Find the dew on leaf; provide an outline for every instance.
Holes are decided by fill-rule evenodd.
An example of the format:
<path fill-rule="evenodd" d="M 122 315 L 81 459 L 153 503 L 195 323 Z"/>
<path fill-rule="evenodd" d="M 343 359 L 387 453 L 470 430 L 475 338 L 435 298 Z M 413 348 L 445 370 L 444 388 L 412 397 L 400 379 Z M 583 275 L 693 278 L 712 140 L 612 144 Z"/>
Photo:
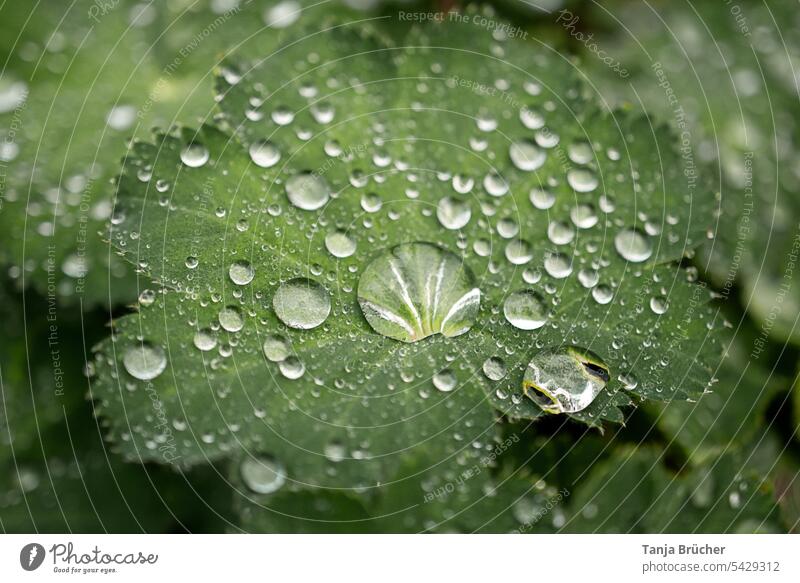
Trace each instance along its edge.
<path fill-rule="evenodd" d="M 440 392 L 449 392 L 453 390 L 457 383 L 457 379 L 454 373 L 449 369 L 444 369 L 444 370 L 437 372 L 432 379 L 434 385 Z"/>
<path fill-rule="evenodd" d="M 589 406 L 608 382 L 610 377 L 608 367 L 596 354 L 574 345 L 541 351 L 536 354 L 529 363 L 523 379 L 523 389 L 527 397 L 548 413 L 574 413 L 582 410 Z"/>
<path fill-rule="evenodd" d="M 531 290 L 522 290 L 511 294 L 507 297 L 504 303 L 503 309 L 506 320 L 515 327 L 524 330 L 534 330 L 542 327 L 547 322 L 548 316 L 548 310 L 544 300 L 538 292 Z"/>
<path fill-rule="evenodd" d="M 615 236 L 614 242 L 615 248 L 622 258 L 628 261 L 636 263 L 645 261 L 651 257 L 653 249 L 650 241 L 648 237 L 640 231 L 636 229 L 624 229 Z"/>
<path fill-rule="evenodd" d="M 649 303 L 652 311 L 656 314 L 660 315 L 665 313 L 668 309 L 668 302 L 665 296 L 657 296 L 651 298 Z"/>
<path fill-rule="evenodd" d="M 123 364 L 127 372 L 132 376 L 140 380 L 151 380 L 157 377 L 165 370 L 167 362 L 164 349 L 158 346 L 145 341 L 126 348 L 123 358 Z"/>
<path fill-rule="evenodd" d="M 531 189 L 529 196 L 530 200 L 534 207 L 540 210 L 546 210 L 552 207 L 555 202 L 555 196 L 549 191 L 541 189 Z"/>
<path fill-rule="evenodd" d="M 252 491 L 259 494 L 270 494 L 275 492 L 281 488 L 285 483 L 286 479 L 286 472 L 284 466 L 272 457 L 264 456 L 258 457 L 249 457 L 243 460 L 240 467 L 240 473 L 243 481 L 248 488 Z"/>
<path fill-rule="evenodd" d="M 505 251 L 505 256 L 509 262 L 515 265 L 522 265 L 529 262 L 533 257 L 533 249 L 530 243 L 522 239 L 511 240 L 506 246 Z"/>
<path fill-rule="evenodd" d="M 295 356 L 288 356 L 287 358 L 279 362 L 279 370 L 284 377 L 290 380 L 295 380 L 301 378 L 304 374 L 306 369 L 304 364 L 300 359 Z"/>
<path fill-rule="evenodd" d="M 344 230 L 337 229 L 327 234 L 325 238 L 325 246 L 329 253 L 335 257 L 340 258 L 344 258 L 352 256 L 355 252 L 357 245 L 355 240 Z"/>
<path fill-rule="evenodd" d="M 316 328 L 326 320 L 331 310 L 330 295 L 322 285 L 312 280 L 305 278 L 295 278 L 280 285 L 273 297 L 273 307 L 277 316 L 283 323 L 292 328 L 306 330 Z"/>
<path fill-rule="evenodd" d="M 203 167 L 209 160 L 209 151 L 204 145 L 197 143 L 191 143 L 181 151 L 180 156 L 182 163 L 188 167 L 193 168 Z"/>
<path fill-rule="evenodd" d="M 439 202 L 437 206 L 437 217 L 441 225 L 445 228 L 451 230 L 457 230 L 462 228 L 469 223 L 471 216 L 471 211 L 469 203 L 452 197 L 444 197 Z"/>
<path fill-rule="evenodd" d="M 321 176 L 308 172 L 302 172 L 291 177 L 287 180 L 285 188 L 289 201 L 295 206 L 303 210 L 317 210 L 327 203 L 330 197 L 330 190 L 327 181 Z"/>
<path fill-rule="evenodd" d="M 254 279 L 255 271 L 251 264 L 245 260 L 238 260 L 231 264 L 229 271 L 229 276 L 233 283 L 237 285 L 247 285 Z"/>
<path fill-rule="evenodd" d="M 568 277 L 572 272 L 572 261 L 571 257 L 563 253 L 548 253 L 545 258 L 544 263 L 544 269 L 552 278 L 561 279 Z"/>
<path fill-rule="evenodd" d="M 579 193 L 587 193 L 595 190 L 599 183 L 598 179 L 594 172 L 587 169 L 582 168 L 580 169 L 570 169 L 567 173 L 567 181 L 574 190 Z"/>
<path fill-rule="evenodd" d="M 223 329 L 229 332 L 238 332 L 244 327 L 244 321 L 241 312 L 236 306 L 226 306 L 219 311 L 218 316 L 218 320 Z"/>
<path fill-rule="evenodd" d="M 457 255 L 433 244 L 420 242 L 400 245 L 385 251 L 373 260 L 363 272 L 358 285 L 358 300 L 365 318 L 373 329 L 384 336 L 405 342 L 415 342 L 434 334 L 440 333 L 448 337 L 457 336 L 468 331 L 473 324 L 479 310 L 481 293 L 470 270 Z"/>
<path fill-rule="evenodd" d="M 520 170 L 528 172 L 536 170 L 542 166 L 546 159 L 546 153 L 535 144 L 528 140 L 523 140 L 512 143 L 509 149 L 509 155 L 514 166 Z"/>
<path fill-rule="evenodd" d="M 269 168 L 273 166 L 280 160 L 281 154 L 277 147 L 270 140 L 260 140 L 251 144 L 249 148 L 249 155 L 253 163 L 262 168 Z"/>
<path fill-rule="evenodd" d="M 210 351 L 217 345 L 217 341 L 212 331 L 206 328 L 197 331 L 193 338 L 193 343 L 196 348 L 202 351 Z"/>
<path fill-rule="evenodd" d="M 500 380 L 506 376 L 507 372 L 507 368 L 504 361 L 497 357 L 490 357 L 485 360 L 482 366 L 483 373 L 489 380 L 496 381 Z"/>
<path fill-rule="evenodd" d="M 272 362 L 282 362 L 290 355 L 290 349 L 288 341 L 285 337 L 277 334 L 273 334 L 266 337 L 262 346 L 263 352 L 266 358 Z"/>

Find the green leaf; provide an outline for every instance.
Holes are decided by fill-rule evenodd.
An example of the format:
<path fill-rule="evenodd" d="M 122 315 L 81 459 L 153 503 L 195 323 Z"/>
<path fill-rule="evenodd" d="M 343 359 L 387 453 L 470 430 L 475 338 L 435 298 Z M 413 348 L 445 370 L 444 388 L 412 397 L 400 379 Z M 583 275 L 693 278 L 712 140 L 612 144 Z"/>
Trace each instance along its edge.
<path fill-rule="evenodd" d="M 366 488 L 405 477 L 404 468 L 437 464 L 466 466 L 494 443 L 496 411 L 520 418 L 539 418 L 545 413 L 522 395 L 522 376 L 531 357 L 571 344 L 593 352 L 608 366 L 609 382 L 592 404 L 569 417 L 594 426 L 623 419 L 620 409 L 636 398 L 665 400 L 699 395 L 706 388 L 717 353 L 717 317 L 706 290 L 673 263 L 703 238 L 714 197 L 687 184 L 671 134 L 642 118 L 608 113 L 586 98 L 568 63 L 542 48 L 493 39 L 483 28 L 451 21 L 412 29 L 399 44 L 363 23 L 334 22 L 288 44 L 257 64 L 231 63 L 219 70 L 221 120 L 243 143 L 216 128 L 179 129 L 133 145 L 119 179 L 119 198 L 110 236 L 117 250 L 163 288 L 152 303 L 115 322 L 114 337 L 99 347 L 94 391 L 120 450 L 129 458 L 164 461 L 160 448 L 166 441 L 183 464 L 225 457 L 244 447 L 281 460 L 290 478 L 301 484 Z M 382 307 L 403 312 L 391 270 L 377 260 L 397 246 L 420 242 L 446 251 L 475 276 L 481 294 L 480 309 L 466 334 L 404 343 L 377 333 L 362 314 L 364 277 L 390 282 Z M 402 268 L 423 314 L 439 314 L 421 290 L 439 262 L 410 253 Z M 512 326 L 503 306 L 522 297 L 543 312 Z M 457 231 L 439 207 L 447 197 L 470 210 L 469 220 Z M 287 340 L 289 357 L 281 363 L 270 362 L 261 347 L 277 335 Z M 550 209 L 536 209 L 529 198 L 533 189 L 545 189 L 554 195 Z M 324 296 L 330 300 L 330 316 L 316 329 L 295 329 L 313 314 L 325 316 Z M 285 323 L 278 317 L 294 299 L 309 302 Z M 489 358 L 502 359 L 506 375 L 484 374 L 484 365 Z M 333 234 L 355 249 L 350 256 L 325 239 Z M 331 462 L 330 448 L 344 452 L 342 461 Z M 299 191 L 298 180 L 313 186 Z"/>
<path fill-rule="evenodd" d="M 112 211 L 115 189 L 113 183 L 128 137 L 146 135 L 152 126 L 208 119 L 212 114 L 212 70 L 228 51 L 270 53 L 287 29 L 268 26 L 270 8 L 255 2 L 239 2 L 226 11 L 209 2 L 142 3 L 132 0 L 98 4 L 93 0 L 80 0 L 66 4 L 55 0 L 33 3 L 4 3 L 0 9 L 0 56 L 5 64 L 0 84 L 0 261 L 20 286 L 32 285 L 43 294 L 52 286 L 62 301 L 81 298 L 85 304 L 115 304 L 136 299 L 136 284 L 130 269 L 113 255 L 100 235 Z M 309 20 L 330 9 L 331 3 L 306 8 L 296 17 Z"/>
<path fill-rule="evenodd" d="M 587 478 L 581 482 L 570 502 L 571 515 L 563 529 L 569 532 L 594 533 L 729 533 L 776 532 L 775 505 L 768 486 L 758 473 L 744 468 L 743 459 L 731 454 L 708 460 L 706 465 L 682 476 L 671 474 L 662 464 L 661 453 L 648 447 L 628 450 L 620 449 L 607 461 L 595 467 Z"/>
<path fill-rule="evenodd" d="M 614 11 L 613 19 L 604 7 L 591 14 L 597 24 L 592 31 L 599 46 L 625 64 L 631 75 L 623 80 L 592 54 L 586 54 L 584 66 L 588 76 L 610 102 L 627 102 L 637 109 L 641 107 L 676 127 L 682 123 L 690 155 L 721 193 L 719 221 L 713 230 L 715 237 L 704 246 L 697 262 L 727 298 L 736 293 L 736 284 L 741 285 L 741 303 L 760 323 L 765 335 L 796 343 L 800 337 L 796 319 L 800 304 L 795 290 L 800 286 L 800 270 L 795 268 L 800 242 L 797 219 L 800 214 L 796 165 L 799 147 L 795 122 L 800 112 L 795 74 L 800 38 L 783 30 L 782 23 L 791 21 L 795 13 L 792 6 L 757 4 L 738 7 L 737 13 L 726 3 L 694 2 L 690 9 L 676 4 L 629 6 L 625 11 Z"/>

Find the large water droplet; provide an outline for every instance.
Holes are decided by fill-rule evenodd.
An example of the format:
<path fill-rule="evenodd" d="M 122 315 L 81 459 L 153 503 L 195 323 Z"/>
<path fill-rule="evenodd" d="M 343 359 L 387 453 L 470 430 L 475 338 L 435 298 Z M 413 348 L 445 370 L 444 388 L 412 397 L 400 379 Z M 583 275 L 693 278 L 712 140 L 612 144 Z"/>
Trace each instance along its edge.
<path fill-rule="evenodd" d="M 330 190 L 327 181 L 321 176 L 308 172 L 304 172 L 293 176 L 288 179 L 286 183 L 286 193 L 291 203 L 302 210 L 315 210 L 320 208 L 328 202 L 330 195 Z"/>
<path fill-rule="evenodd" d="M 368 265 L 360 279 L 358 289 L 358 301 L 369 324 L 377 332 L 385 336 L 406 342 L 415 342 L 436 333 L 440 333 L 448 337 L 457 336 L 468 331 L 473 324 L 480 306 L 480 290 L 476 287 L 475 278 L 461 258 L 451 252 L 429 243 L 411 243 L 397 246 L 381 254 Z"/>
<path fill-rule="evenodd" d="M 534 330 L 540 328 L 546 323 L 548 316 L 548 311 L 544 300 L 539 293 L 532 290 L 523 290 L 511 294 L 506 298 L 503 308 L 507 321 L 515 327 L 524 330 Z"/>
<path fill-rule="evenodd" d="M 167 362 L 165 351 L 161 347 L 145 341 L 130 347 L 126 350 L 122 360 L 125 368 L 130 375 L 141 380 L 151 380 L 157 377 L 165 370 Z"/>
<path fill-rule="evenodd" d="M 641 232 L 635 229 L 624 229 L 615 236 L 614 243 L 617 252 L 626 260 L 632 262 L 643 262 L 650 258 L 652 254 L 652 245 L 648 237 Z"/>
<path fill-rule="evenodd" d="M 241 463 L 240 470 L 241 476 L 246 486 L 255 493 L 262 494 L 270 494 L 280 489 L 284 484 L 286 480 L 286 475 L 285 468 L 273 458 L 265 456 L 260 456 L 256 458 L 247 458 Z"/>
<path fill-rule="evenodd" d="M 276 314 L 283 323 L 292 328 L 305 330 L 312 329 L 322 324 L 327 318 L 330 313 L 331 307 L 330 297 L 326 289 L 318 283 L 312 280 L 304 278 L 295 278 L 280 285 L 273 298 L 273 306 Z"/>
<path fill-rule="evenodd" d="M 529 364 L 524 376 L 523 387 L 525 394 L 545 411 L 551 413 L 574 413 L 582 410 L 589 406 L 609 381 L 609 369 L 599 357 L 586 349 L 573 346 L 568 346 L 556 349 L 546 350 L 536 354 Z"/>

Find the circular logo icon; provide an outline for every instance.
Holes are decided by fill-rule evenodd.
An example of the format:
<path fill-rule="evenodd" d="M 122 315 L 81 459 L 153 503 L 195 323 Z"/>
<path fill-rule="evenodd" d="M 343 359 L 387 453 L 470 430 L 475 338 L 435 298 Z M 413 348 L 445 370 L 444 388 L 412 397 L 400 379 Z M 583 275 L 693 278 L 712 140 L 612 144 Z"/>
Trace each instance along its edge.
<path fill-rule="evenodd" d="M 35 543 L 29 543 L 23 547 L 20 553 L 20 563 L 23 569 L 27 571 L 33 571 L 40 567 L 45 558 L 45 549 L 41 544 Z"/>

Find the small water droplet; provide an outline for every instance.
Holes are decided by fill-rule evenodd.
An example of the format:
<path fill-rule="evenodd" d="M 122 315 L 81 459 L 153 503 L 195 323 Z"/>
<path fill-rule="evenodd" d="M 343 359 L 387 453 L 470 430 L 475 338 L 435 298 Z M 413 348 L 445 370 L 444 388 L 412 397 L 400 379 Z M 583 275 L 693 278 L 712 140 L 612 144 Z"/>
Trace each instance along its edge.
<path fill-rule="evenodd" d="M 441 225 L 445 228 L 451 230 L 457 230 L 462 228 L 468 224 L 471 218 L 471 209 L 468 202 L 459 200 L 453 197 L 444 197 L 439 202 L 437 206 L 437 217 Z"/>
<path fill-rule="evenodd" d="M 285 468 L 272 457 L 264 456 L 260 456 L 255 458 L 249 457 L 242 461 L 240 468 L 240 472 L 242 479 L 247 487 L 252 491 L 259 494 L 270 494 L 275 492 L 283 486 L 286 480 L 286 475 Z"/>
<path fill-rule="evenodd" d="M 569 184 L 576 192 L 582 193 L 593 192 L 599 183 L 598 179 L 594 172 L 590 170 L 581 168 L 582 169 L 570 169 L 567 174 L 567 180 Z"/>
<path fill-rule="evenodd" d="M 285 337 L 277 334 L 273 334 L 266 337 L 263 343 L 262 349 L 265 356 L 270 362 L 282 362 L 290 355 L 290 349 L 288 341 Z"/>
<path fill-rule="evenodd" d="M 217 341 L 212 331 L 206 328 L 197 331 L 194 336 L 193 341 L 195 347 L 202 351 L 210 351 L 217 345 Z"/>
<path fill-rule="evenodd" d="M 255 273 L 251 264 L 245 260 L 238 260 L 231 264 L 229 271 L 229 276 L 233 283 L 240 285 L 248 285 L 254 278 Z"/>
<path fill-rule="evenodd" d="M 289 178 L 286 183 L 285 189 L 290 202 L 295 206 L 303 210 L 316 210 L 320 208 L 328 202 L 330 195 L 330 190 L 327 181 L 321 176 L 308 172 L 304 172 L 296 175 Z"/>
<path fill-rule="evenodd" d="M 125 368 L 130 375 L 140 380 L 151 380 L 157 377 L 165 370 L 167 362 L 165 351 L 161 347 L 145 341 L 127 348 L 123 357 L 123 363 Z"/>
<path fill-rule="evenodd" d="M 244 321 L 242 315 L 238 308 L 234 306 L 226 306 L 218 312 L 218 320 L 223 329 L 230 332 L 238 332 L 244 327 Z"/>
<path fill-rule="evenodd" d="M 524 330 L 533 330 L 543 327 L 548 318 L 548 312 L 547 307 L 543 299 L 539 293 L 532 290 L 523 290 L 511 294 L 506 298 L 503 308 L 505 317 L 510 324 L 517 328 Z"/>
<path fill-rule="evenodd" d="M 182 163 L 191 168 L 196 168 L 201 167 L 207 163 L 209 159 L 209 152 L 207 148 L 201 144 L 195 143 L 191 143 L 181 151 L 180 156 Z"/>
<path fill-rule="evenodd" d="M 445 369 L 433 375 L 433 384 L 440 392 L 449 392 L 453 390 L 457 383 L 457 379 L 454 373 L 449 369 Z"/>
<path fill-rule="evenodd" d="M 277 147 L 270 140 L 260 140 L 253 143 L 249 148 L 249 155 L 254 164 L 263 168 L 269 168 L 273 166 L 280 160 L 281 154 Z"/>
<path fill-rule="evenodd" d="M 507 373 L 507 368 L 503 360 L 497 357 L 490 357 L 485 360 L 482 367 L 483 373 L 489 380 L 498 381 L 505 377 Z"/>
<path fill-rule="evenodd" d="M 650 298 L 650 307 L 652 311 L 656 314 L 660 315 L 665 313 L 668 309 L 668 302 L 666 297 L 662 296 L 658 296 Z"/>
<path fill-rule="evenodd" d="M 530 140 L 522 140 L 512 143 L 509 149 L 509 155 L 513 164 L 520 170 L 528 172 L 535 171 L 543 165 L 546 159 L 546 153 Z"/>
<path fill-rule="evenodd" d="M 653 249 L 650 241 L 648 237 L 640 231 L 633 229 L 624 229 L 615 236 L 614 242 L 615 248 L 620 255 L 628 261 L 637 263 L 645 261 L 651 257 Z"/>
<path fill-rule="evenodd" d="M 300 359 L 294 356 L 289 356 L 278 364 L 279 368 L 282 375 L 289 380 L 295 380 L 301 378 L 305 372 L 305 365 Z"/>
<path fill-rule="evenodd" d="M 326 249 L 334 256 L 338 258 L 343 258 L 350 257 L 356 251 L 356 241 L 343 230 L 336 230 L 326 234 L 325 243 Z"/>

